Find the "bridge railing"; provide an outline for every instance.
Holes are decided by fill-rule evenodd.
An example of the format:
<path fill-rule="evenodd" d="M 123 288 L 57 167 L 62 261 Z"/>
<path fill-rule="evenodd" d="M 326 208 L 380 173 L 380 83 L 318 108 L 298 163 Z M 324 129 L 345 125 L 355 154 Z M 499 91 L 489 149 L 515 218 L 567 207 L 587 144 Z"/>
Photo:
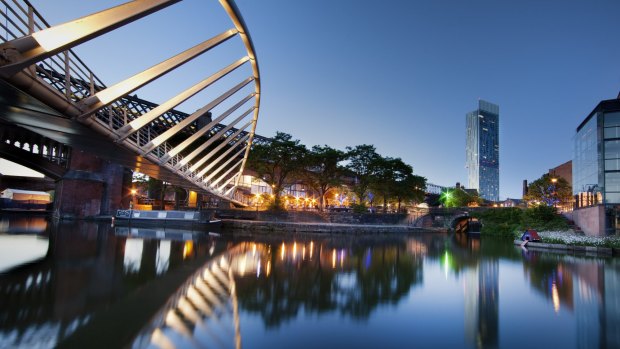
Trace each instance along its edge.
<path fill-rule="evenodd" d="M 212 136 L 218 138 L 203 148 L 202 157 L 184 155 L 179 151 L 172 151 L 175 147 L 167 141 L 167 136 L 155 145 L 154 140 L 190 116 L 172 109 L 152 119 L 129 131 L 128 124 L 159 106 L 127 94 L 105 103 L 98 99 L 98 93 L 108 88 L 70 48 L 58 53 L 52 50 L 32 60 L 19 56 L 16 60 L 22 59 L 22 72 L 54 90 L 74 107 L 70 116 L 84 121 L 92 115 L 97 127 L 101 132 L 116 136 L 132 150 L 175 172 L 180 176 L 217 195 L 233 197 L 235 193 L 227 190 L 225 194 L 223 188 L 232 186 L 231 191 L 237 185 L 229 183 L 231 179 L 238 178 L 243 170 L 254 135 L 260 102 L 260 77 L 254 48 L 246 26 L 233 0 L 219 0 L 235 27 L 227 32 L 240 36 L 246 49 L 247 57 L 232 64 L 238 67 L 249 61 L 253 70 L 250 77 L 222 96 L 220 101 L 214 100 L 210 105 L 217 105 L 251 82 L 255 85 L 254 92 L 238 105 L 245 103 L 251 99 L 255 100 L 254 107 L 237 119 L 234 123 L 239 122 L 253 111 L 252 121 L 246 123 L 242 130 L 218 124 L 202 135 L 203 140 L 211 141 Z M 28 0 L 0 0 L 4 6 L 4 12 L 0 7 L 0 41 L 10 43 L 5 54 L 18 50 L 17 55 L 23 55 L 26 51 L 20 51 L 24 46 L 12 45 L 14 41 L 38 41 L 35 36 L 51 26 Z M 185 122 L 184 126 L 175 131 L 175 135 L 180 134 L 191 135 L 198 131 L 198 124 Z M 229 161 L 219 154 L 227 153 L 239 157 L 238 161 Z M 211 161 L 216 158 L 222 163 L 215 168 L 208 166 L 207 158 Z M 228 149 L 244 146 L 246 150 L 242 155 L 240 151 L 226 153 Z M 72 47 L 87 38 L 81 37 L 62 48 Z M 217 178 L 212 178 L 200 168 L 210 168 Z M 15 58 L 6 56 L 6 60 L 13 63 Z M 93 103 L 97 107 L 87 108 Z M 97 99 L 102 105 L 92 101 Z M 266 141 L 261 137 L 256 137 L 261 141 Z M 231 167 L 237 168 L 235 173 Z M 72 115 L 81 113 L 85 115 Z M 44 51 L 48 50 L 39 46 Z"/>
<path fill-rule="evenodd" d="M 30 73 L 35 77 L 51 85 L 65 96 L 67 100 L 76 102 L 91 95 L 95 86 L 105 86 L 101 80 L 96 76 L 72 50 L 68 50 L 40 61 L 35 65 L 31 66 Z M 0 41 L 5 42 L 25 36 L 37 31 L 51 27 L 48 23 L 36 9 L 26 0 L 0 0 L 5 9 L 0 8 Z M 51 73 L 59 71 L 64 72 L 61 79 Z"/>

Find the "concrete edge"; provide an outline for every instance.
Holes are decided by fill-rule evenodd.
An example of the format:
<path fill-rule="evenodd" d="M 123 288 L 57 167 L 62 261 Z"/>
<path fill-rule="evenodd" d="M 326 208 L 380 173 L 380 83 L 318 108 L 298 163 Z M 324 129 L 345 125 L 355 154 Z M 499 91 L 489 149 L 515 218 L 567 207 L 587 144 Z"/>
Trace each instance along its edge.
<path fill-rule="evenodd" d="M 597 254 L 608 256 L 617 256 L 620 251 L 619 249 L 614 249 L 606 247 L 586 246 L 571 245 L 561 244 L 551 244 L 536 242 L 528 242 L 525 247 L 527 248 L 531 247 L 539 249 L 543 249 L 558 250 L 568 251 L 580 253 Z M 520 240 L 514 240 L 514 245 L 520 245 L 524 242 Z"/>

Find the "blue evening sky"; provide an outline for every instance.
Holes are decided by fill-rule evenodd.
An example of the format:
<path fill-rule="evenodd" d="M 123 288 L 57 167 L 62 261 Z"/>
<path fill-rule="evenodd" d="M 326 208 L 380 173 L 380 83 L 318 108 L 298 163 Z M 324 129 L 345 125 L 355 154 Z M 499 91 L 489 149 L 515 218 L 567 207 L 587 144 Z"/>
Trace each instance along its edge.
<path fill-rule="evenodd" d="M 287 132 L 307 145 L 326 144 L 338 148 L 360 144 L 373 144 L 383 156 L 400 157 L 431 182 L 442 185 L 467 182 L 465 164 L 465 114 L 476 108 L 478 99 L 484 99 L 500 105 L 500 197 L 520 198 L 522 179 L 534 180 L 551 168 L 572 159 L 572 138 L 578 125 L 600 100 L 615 98 L 620 90 L 620 48 L 618 44 L 620 0 L 514 0 L 421 0 L 417 1 L 323 0 L 236 0 L 251 32 L 258 55 L 262 81 L 262 103 L 257 133 L 272 137 L 276 130 Z M 79 47 L 76 51 L 106 84 L 110 85 L 233 26 L 216 0 L 187 0 Z M 161 103 L 244 54 L 240 40 L 236 38 L 157 82 L 137 92 L 140 97 Z M 124 1 L 31 0 L 52 25 L 118 4 Z M 180 107 L 182 111 L 191 112 L 207 103 L 218 92 L 245 78 L 251 71 L 245 66 L 228 84 L 200 94 Z"/>

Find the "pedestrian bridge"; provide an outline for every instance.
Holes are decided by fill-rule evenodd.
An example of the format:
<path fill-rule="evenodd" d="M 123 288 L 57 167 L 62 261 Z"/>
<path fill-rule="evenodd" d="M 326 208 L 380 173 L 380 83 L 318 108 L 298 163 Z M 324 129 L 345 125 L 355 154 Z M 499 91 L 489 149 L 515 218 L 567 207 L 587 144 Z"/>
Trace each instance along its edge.
<path fill-rule="evenodd" d="M 467 225 L 471 219 L 471 213 L 484 211 L 490 209 L 485 207 L 458 207 L 454 208 L 432 208 L 419 210 L 416 214 L 416 218 L 412 225 L 422 227 L 440 227 L 452 229 L 458 232 L 467 230 Z"/>
<path fill-rule="evenodd" d="M 119 186 L 107 180 L 115 176 L 123 176 L 122 171 L 103 166 L 93 168 L 93 157 L 170 183 L 240 204 L 235 193 L 253 141 L 267 141 L 254 133 L 258 119 L 260 106 L 260 73 L 253 42 L 239 10 L 233 0 L 219 0 L 220 4 L 230 19 L 228 27 L 222 28 L 220 34 L 210 37 L 183 51 L 166 53 L 169 58 L 109 86 L 71 50 L 77 46 L 177 4 L 180 0 L 135 0 L 52 27 L 27 0 L 3 1 L 6 7 L 0 16 L 0 126 L 0 156 L 25 165 L 56 179 L 99 181 L 104 184 L 102 191 L 108 191 Z M 159 78 L 202 55 L 212 54 L 219 45 L 237 37 L 244 53 L 241 57 L 230 57 L 228 64 L 190 87 L 179 81 L 178 94 L 162 103 L 155 103 L 139 98 L 133 93 L 144 86 L 156 83 Z M 223 91 L 190 115 L 174 109 L 203 91 L 216 88 Z M 137 51 L 129 55 L 100 53 L 109 57 L 111 65 L 123 65 L 124 60 L 140 57 Z M 102 202 L 119 195 L 106 192 Z M 184 18 L 170 18 L 168 25 Z M 206 17 L 200 25 L 212 23 Z M 233 80 L 237 75 L 246 76 L 238 81 Z"/>

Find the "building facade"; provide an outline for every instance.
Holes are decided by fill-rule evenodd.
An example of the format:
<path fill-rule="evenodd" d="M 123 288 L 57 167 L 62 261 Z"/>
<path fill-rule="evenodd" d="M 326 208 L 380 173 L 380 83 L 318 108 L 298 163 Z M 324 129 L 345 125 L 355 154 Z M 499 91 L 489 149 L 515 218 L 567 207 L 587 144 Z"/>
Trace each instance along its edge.
<path fill-rule="evenodd" d="M 466 166 L 468 173 L 468 188 L 477 189 L 481 198 L 491 201 L 499 201 L 499 106 L 490 102 L 479 100 L 478 109 L 466 114 Z"/>
<path fill-rule="evenodd" d="M 575 200 L 574 220 L 589 235 L 605 235 L 614 234 L 620 230 L 620 98 L 616 99 L 601 101 L 579 126 L 574 139 L 574 149 L 572 175 L 573 183 L 573 193 Z"/>

